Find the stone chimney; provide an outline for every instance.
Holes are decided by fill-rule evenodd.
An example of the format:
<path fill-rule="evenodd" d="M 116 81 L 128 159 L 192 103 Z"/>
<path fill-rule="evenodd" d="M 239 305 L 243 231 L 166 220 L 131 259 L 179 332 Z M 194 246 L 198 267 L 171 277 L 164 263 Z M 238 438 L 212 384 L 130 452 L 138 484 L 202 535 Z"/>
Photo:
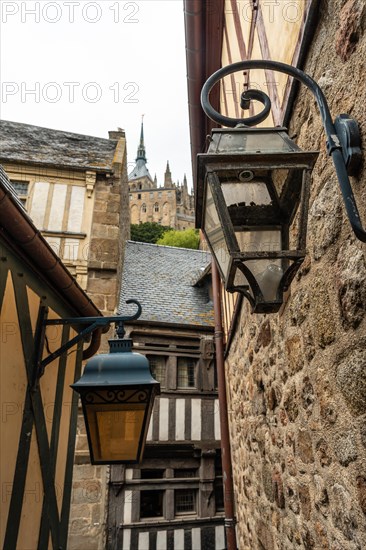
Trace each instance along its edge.
<path fill-rule="evenodd" d="M 117 140 L 117 141 L 121 138 L 125 138 L 125 132 L 123 129 L 119 128 L 118 127 L 117 131 L 109 131 L 109 139 L 112 140 Z"/>

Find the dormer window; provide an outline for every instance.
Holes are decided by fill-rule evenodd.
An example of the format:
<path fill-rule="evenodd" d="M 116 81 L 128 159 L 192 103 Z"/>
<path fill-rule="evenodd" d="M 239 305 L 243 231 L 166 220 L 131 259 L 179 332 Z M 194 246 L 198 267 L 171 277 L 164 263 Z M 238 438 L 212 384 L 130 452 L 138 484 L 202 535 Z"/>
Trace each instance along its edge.
<path fill-rule="evenodd" d="M 28 190 L 29 182 L 23 181 L 19 181 L 11 180 L 10 182 L 18 197 L 20 201 L 23 205 L 25 208 L 28 194 Z"/>

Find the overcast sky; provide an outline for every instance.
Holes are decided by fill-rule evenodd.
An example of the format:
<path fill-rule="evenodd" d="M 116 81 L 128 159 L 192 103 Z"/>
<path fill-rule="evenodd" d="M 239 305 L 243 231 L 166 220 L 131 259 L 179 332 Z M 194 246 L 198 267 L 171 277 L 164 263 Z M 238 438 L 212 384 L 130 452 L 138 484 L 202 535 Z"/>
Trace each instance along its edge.
<path fill-rule="evenodd" d="M 129 169 L 134 164 L 140 132 L 141 115 L 144 114 L 145 142 L 150 173 L 158 176 L 158 183 L 162 183 L 167 160 L 169 160 L 173 179 L 182 181 L 185 172 L 190 186 L 192 181 L 189 141 L 183 6 L 183 0 L 86 1 L 80 0 L 5 1 L 1 0 L 1 118 L 62 130 L 108 138 L 108 130 L 124 128 L 127 138 Z"/>

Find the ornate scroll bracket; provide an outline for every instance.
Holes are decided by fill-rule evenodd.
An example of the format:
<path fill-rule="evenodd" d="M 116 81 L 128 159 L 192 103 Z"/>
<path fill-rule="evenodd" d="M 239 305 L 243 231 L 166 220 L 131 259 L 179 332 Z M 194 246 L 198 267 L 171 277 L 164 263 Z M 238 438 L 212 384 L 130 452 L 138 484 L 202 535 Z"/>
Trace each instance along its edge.
<path fill-rule="evenodd" d="M 124 334 L 124 323 L 130 321 L 138 319 L 141 316 L 142 310 L 141 304 L 135 299 L 126 300 L 126 304 L 134 304 L 138 307 L 135 314 L 129 316 L 91 317 L 65 318 L 63 319 L 48 319 L 48 307 L 41 306 L 37 324 L 35 339 L 35 343 L 37 367 L 37 373 L 34 385 L 43 374 L 46 366 L 59 357 L 71 348 L 86 338 L 95 331 L 108 327 L 111 323 L 115 323 L 116 328 L 116 332 L 119 338 L 122 338 Z M 45 337 L 45 333 L 47 326 L 58 326 L 61 325 L 70 325 L 74 326 L 87 325 L 84 329 L 80 331 L 77 335 L 46 357 L 42 359 Z"/>
<path fill-rule="evenodd" d="M 349 115 L 341 114 L 333 121 L 326 98 L 317 82 L 298 68 L 280 62 L 265 60 L 249 60 L 235 63 L 222 68 L 209 77 L 202 89 L 201 96 L 201 103 L 204 111 L 209 118 L 221 125 L 234 128 L 238 125 L 253 126 L 265 120 L 269 113 L 271 104 L 269 96 L 260 90 L 248 90 L 241 95 L 241 106 L 244 110 L 249 108 L 251 99 L 259 100 L 264 106 L 263 110 L 255 116 L 244 118 L 230 118 L 219 113 L 210 105 L 209 94 L 214 85 L 227 75 L 243 70 L 258 69 L 267 69 L 287 74 L 304 84 L 313 94 L 317 102 L 327 139 L 327 150 L 333 161 L 348 218 L 355 236 L 362 242 L 366 242 L 366 231 L 363 227 L 349 178 L 357 173 L 361 160 L 360 136 L 357 122 Z"/>

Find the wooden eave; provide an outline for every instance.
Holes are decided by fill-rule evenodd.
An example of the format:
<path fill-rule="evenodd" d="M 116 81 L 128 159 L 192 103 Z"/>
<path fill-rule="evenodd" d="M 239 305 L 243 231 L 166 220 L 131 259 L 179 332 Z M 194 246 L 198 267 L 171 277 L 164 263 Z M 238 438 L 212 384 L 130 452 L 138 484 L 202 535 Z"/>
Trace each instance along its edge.
<path fill-rule="evenodd" d="M 202 2 L 202 0 L 184 0 L 187 73 L 189 115 L 193 179 L 195 191 L 197 186 L 196 177 L 196 155 L 205 151 L 206 136 L 210 134 L 212 128 L 218 126 L 214 122 L 208 119 L 202 109 L 200 100 L 201 90 L 203 85 L 209 76 L 221 67 L 221 57 L 223 37 L 224 11 L 224 0 L 214 0 L 210 2 Z M 210 95 L 211 103 L 215 109 L 219 111 L 220 93 L 220 86 L 215 86 Z"/>

